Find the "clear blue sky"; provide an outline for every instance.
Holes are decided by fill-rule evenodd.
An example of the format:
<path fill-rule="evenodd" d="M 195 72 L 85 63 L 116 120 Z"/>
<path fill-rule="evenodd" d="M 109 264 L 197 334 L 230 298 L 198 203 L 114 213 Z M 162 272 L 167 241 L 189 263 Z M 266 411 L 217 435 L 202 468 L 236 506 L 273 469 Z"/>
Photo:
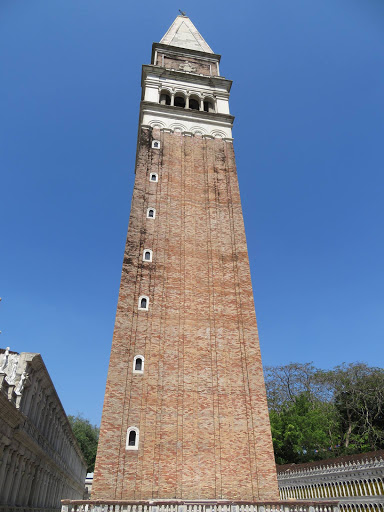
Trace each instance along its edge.
<path fill-rule="evenodd" d="M 100 420 L 133 183 L 140 90 L 141 64 L 150 62 L 152 41 L 159 41 L 178 13 L 178 8 L 184 9 L 215 52 L 222 54 L 221 73 L 234 81 L 230 109 L 236 117 L 234 137 L 264 365 L 311 361 L 323 368 L 357 360 L 384 367 L 383 345 L 384 279 L 383 199 L 384 103 L 384 3 L 380 0 L 280 0 L 168 2 L 115 0 L 2 0 L 0 5 L 1 119 L 0 149 L 1 191 L 0 313 L 1 345 L 19 351 L 41 352 L 67 413 L 81 412 L 97 424 Z"/>

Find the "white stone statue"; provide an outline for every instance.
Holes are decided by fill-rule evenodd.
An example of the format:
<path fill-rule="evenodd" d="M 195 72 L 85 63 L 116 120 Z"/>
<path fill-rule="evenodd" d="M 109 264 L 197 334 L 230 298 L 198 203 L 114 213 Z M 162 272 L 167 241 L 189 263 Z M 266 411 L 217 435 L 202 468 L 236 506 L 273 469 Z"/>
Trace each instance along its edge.
<path fill-rule="evenodd" d="M 16 359 L 14 359 L 12 369 L 10 373 L 8 375 L 6 379 L 9 384 L 12 385 L 15 383 L 17 367 L 18 367 L 18 358 Z M 9 365 L 10 367 L 10 364 Z"/>
<path fill-rule="evenodd" d="M 15 389 L 15 393 L 17 394 L 21 394 L 24 388 L 25 384 L 25 381 L 29 375 L 24 371 L 21 376 L 19 381 Z"/>
<path fill-rule="evenodd" d="M 0 367 L 0 373 L 5 373 L 5 368 L 6 368 L 8 364 L 9 356 L 10 347 L 7 347 L 5 352 L 4 355 L 3 360 Z"/>

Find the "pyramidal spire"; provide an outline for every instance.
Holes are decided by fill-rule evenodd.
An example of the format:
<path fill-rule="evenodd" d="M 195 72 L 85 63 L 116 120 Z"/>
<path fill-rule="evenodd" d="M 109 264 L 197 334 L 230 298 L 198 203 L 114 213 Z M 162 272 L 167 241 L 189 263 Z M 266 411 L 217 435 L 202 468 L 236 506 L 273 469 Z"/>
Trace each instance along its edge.
<path fill-rule="evenodd" d="M 186 15 L 182 14 L 182 15 L 177 16 L 173 23 L 161 40 L 160 43 L 172 46 L 209 53 L 214 53 L 191 21 Z"/>

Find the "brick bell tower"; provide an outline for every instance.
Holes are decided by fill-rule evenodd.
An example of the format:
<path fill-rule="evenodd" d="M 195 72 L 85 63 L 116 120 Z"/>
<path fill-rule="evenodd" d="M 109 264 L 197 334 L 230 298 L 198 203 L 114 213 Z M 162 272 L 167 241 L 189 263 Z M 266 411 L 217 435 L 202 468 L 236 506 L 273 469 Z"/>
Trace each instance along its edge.
<path fill-rule="evenodd" d="M 279 499 L 246 243 L 235 162 L 232 134 L 233 117 L 229 114 L 229 94 L 232 82 L 219 75 L 220 56 L 213 52 L 187 16 L 179 15 L 159 44 L 153 44 L 151 65 L 143 65 L 136 174 L 107 382 L 92 495 L 92 499 L 139 500 L 173 499 L 192 500 L 220 499 L 253 501 Z"/>

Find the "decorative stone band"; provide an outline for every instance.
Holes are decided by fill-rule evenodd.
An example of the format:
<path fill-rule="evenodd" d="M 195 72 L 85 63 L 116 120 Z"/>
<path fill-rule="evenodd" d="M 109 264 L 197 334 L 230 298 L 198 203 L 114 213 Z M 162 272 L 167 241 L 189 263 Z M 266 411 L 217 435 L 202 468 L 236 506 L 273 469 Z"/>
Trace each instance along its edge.
<path fill-rule="evenodd" d="M 168 500 L 135 501 L 113 500 L 62 500 L 62 512 L 338 512 L 338 506 L 337 502 L 325 501 L 318 502 L 310 501 L 276 501 L 272 502 L 266 501 L 249 502 L 245 501 L 209 500 Z"/>
<path fill-rule="evenodd" d="M 191 137 L 196 136 L 194 135 L 200 136 L 204 139 L 214 139 L 219 138 L 225 141 L 229 142 L 233 142 L 234 139 L 231 137 L 227 137 L 221 136 L 224 134 L 217 134 L 213 135 L 209 134 L 204 134 L 197 130 L 193 133 L 194 132 L 185 131 L 181 128 L 172 129 L 166 128 L 161 127 L 161 125 L 155 123 L 152 125 L 141 125 L 141 129 L 149 130 L 155 128 L 160 129 L 161 132 L 170 133 L 179 133 L 184 136 Z"/>
<path fill-rule="evenodd" d="M 189 135 L 198 135 L 213 138 L 221 138 L 229 141 L 233 141 L 232 134 L 232 129 L 234 117 L 228 114 L 210 113 L 190 110 L 190 111 L 142 101 L 141 105 L 139 126 L 143 127 L 148 126 L 170 132 L 178 132 Z"/>
<path fill-rule="evenodd" d="M 0 512 L 58 512 L 58 508 L 50 508 L 32 507 L 24 507 L 14 506 L 4 505 L 0 505 Z"/>

